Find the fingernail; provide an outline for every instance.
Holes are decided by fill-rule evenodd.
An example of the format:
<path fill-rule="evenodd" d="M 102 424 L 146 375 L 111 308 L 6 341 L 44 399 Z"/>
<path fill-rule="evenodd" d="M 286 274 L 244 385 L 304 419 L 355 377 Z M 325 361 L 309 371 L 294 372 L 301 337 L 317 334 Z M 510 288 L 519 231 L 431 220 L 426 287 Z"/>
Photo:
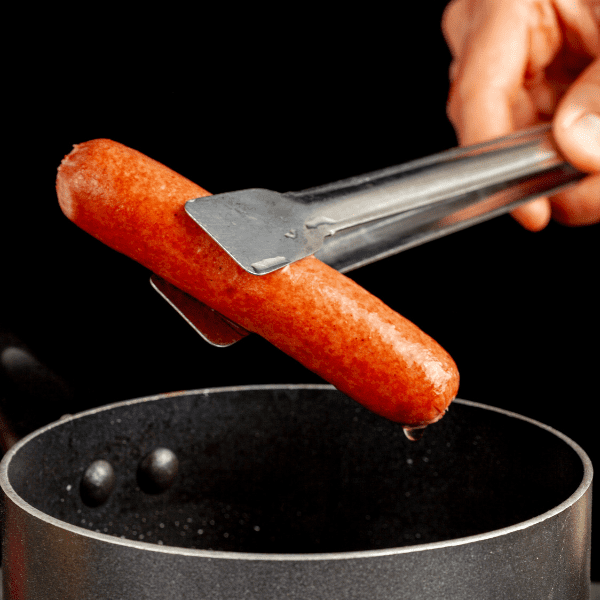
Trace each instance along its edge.
<path fill-rule="evenodd" d="M 571 135 L 579 146 L 585 149 L 588 153 L 600 158 L 600 115 L 593 113 L 586 113 L 574 122 L 571 127 Z"/>

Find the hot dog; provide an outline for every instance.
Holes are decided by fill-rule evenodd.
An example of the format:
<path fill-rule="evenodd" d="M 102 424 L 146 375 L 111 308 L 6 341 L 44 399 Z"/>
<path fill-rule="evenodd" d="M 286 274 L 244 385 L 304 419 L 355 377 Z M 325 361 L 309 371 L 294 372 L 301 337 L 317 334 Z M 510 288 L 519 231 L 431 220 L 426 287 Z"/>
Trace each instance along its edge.
<path fill-rule="evenodd" d="M 190 199 L 208 195 L 207 191 L 163 165 L 134 150 L 110 140 L 98 139 L 74 146 L 59 166 L 56 186 L 59 203 L 65 215 L 77 225 L 110 247 L 132 258 L 180 289 L 208 305 L 248 330 L 257 333 L 346 394 L 376 413 L 406 426 L 421 427 L 440 419 L 457 393 L 459 377 L 455 363 L 446 351 L 421 330 L 350 279 L 313 257 L 306 258 L 267 275 L 258 276 L 247 273 L 186 215 L 184 205 Z"/>

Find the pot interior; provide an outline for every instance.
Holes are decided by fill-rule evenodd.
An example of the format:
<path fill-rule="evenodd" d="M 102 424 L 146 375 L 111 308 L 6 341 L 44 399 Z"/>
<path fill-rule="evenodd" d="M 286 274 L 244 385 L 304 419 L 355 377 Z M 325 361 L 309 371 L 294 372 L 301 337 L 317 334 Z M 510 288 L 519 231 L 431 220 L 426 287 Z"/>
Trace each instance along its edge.
<path fill-rule="evenodd" d="M 364 409 L 338 391 L 326 386 L 270 386 L 263 388 L 235 388 L 172 394 L 120 404 L 73 418 L 39 432 L 18 450 L 11 460 L 8 473 L 13 488 L 28 504 L 62 521 L 90 530 L 133 540 L 179 547 L 261 553 L 316 553 L 385 549 L 447 540 L 489 532 L 541 515 L 569 498 L 583 480 L 583 464 L 575 449 L 554 433 L 520 417 L 456 400 L 442 421 L 429 427 L 421 441 L 407 441 L 401 427 Z M 171 449 L 180 464 L 173 484 L 165 491 L 149 490 L 140 477 L 140 464 L 149 453 L 158 447 Z M 94 506 L 82 499 L 82 477 L 92 462 L 101 459 L 110 462 L 116 475 L 113 491 L 104 503 Z"/>

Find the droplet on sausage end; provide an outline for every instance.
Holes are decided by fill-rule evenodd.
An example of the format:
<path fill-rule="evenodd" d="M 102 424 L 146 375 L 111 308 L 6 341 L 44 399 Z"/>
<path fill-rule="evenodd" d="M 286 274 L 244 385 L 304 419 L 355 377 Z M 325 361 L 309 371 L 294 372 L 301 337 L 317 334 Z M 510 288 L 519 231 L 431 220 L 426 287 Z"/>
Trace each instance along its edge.
<path fill-rule="evenodd" d="M 412 427 L 408 426 L 404 426 L 403 429 L 405 436 L 411 441 L 417 441 L 421 439 L 427 426 Z"/>

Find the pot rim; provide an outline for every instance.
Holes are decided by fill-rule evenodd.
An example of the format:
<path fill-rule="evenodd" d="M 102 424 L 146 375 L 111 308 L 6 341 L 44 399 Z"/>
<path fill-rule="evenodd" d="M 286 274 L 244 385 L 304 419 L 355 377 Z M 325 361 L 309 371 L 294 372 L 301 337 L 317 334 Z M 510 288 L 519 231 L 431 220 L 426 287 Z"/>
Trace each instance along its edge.
<path fill-rule="evenodd" d="M 592 482 L 593 470 L 591 461 L 583 449 L 567 436 L 547 425 L 514 412 L 480 403 L 457 398 L 452 402 L 495 412 L 524 421 L 541 428 L 560 438 L 576 452 L 583 464 L 583 478 L 578 487 L 569 498 L 547 512 L 517 524 L 480 534 L 436 542 L 374 550 L 305 554 L 279 554 L 221 551 L 182 548 L 126 539 L 85 529 L 65 522 L 46 514 L 32 506 L 16 493 L 8 478 L 8 469 L 12 459 L 29 441 L 62 424 L 115 408 L 145 402 L 149 402 L 177 396 L 274 389 L 337 389 L 330 384 L 264 384 L 260 385 L 228 386 L 165 393 L 112 403 L 62 418 L 31 433 L 15 444 L 5 455 L 0 464 L 0 486 L 8 498 L 22 510 L 48 524 L 76 535 L 88 537 L 97 541 L 147 551 L 212 559 L 275 561 L 298 561 L 343 560 L 387 556 L 447 548 L 478 542 L 510 534 L 539 524 L 557 515 L 572 506 L 586 493 Z"/>

